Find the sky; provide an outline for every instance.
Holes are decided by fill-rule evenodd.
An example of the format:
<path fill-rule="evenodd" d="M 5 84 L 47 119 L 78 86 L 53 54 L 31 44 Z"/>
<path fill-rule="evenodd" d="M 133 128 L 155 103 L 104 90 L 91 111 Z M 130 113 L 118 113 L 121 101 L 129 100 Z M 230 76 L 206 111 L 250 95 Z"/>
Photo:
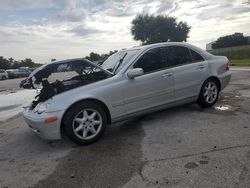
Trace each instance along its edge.
<path fill-rule="evenodd" d="M 140 45 L 140 41 L 134 41 L 130 31 L 132 21 L 137 14 L 167 15 L 176 17 L 178 21 L 184 21 L 192 27 L 189 35 L 188 42 L 205 49 L 206 44 L 217 39 L 218 37 L 239 32 L 243 33 L 250 36 L 250 0 L 217 0 L 215 1 L 207 0 L 107 0 L 0 0 L 0 55 L 7 58 L 12 57 L 18 60 L 26 58 L 32 58 L 35 62 L 40 63 L 48 62 L 54 58 L 58 60 L 71 58 L 84 57 L 91 52 L 103 53 L 107 53 L 111 50 L 120 50 L 124 48 Z"/>

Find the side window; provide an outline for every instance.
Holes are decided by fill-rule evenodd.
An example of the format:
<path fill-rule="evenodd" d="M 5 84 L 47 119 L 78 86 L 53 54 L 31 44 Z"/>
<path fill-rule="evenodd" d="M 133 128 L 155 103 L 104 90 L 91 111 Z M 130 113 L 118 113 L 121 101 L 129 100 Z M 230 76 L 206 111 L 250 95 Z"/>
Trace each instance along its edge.
<path fill-rule="evenodd" d="M 193 62 L 200 62 L 204 61 L 204 59 L 201 55 L 194 51 L 190 49 L 191 54 L 192 56 Z"/>
<path fill-rule="evenodd" d="M 4 73 L 4 70 L 0 70 L 0 73 Z"/>
<path fill-rule="evenodd" d="M 144 71 L 146 73 L 162 69 L 166 67 L 166 61 L 163 48 L 156 48 L 152 49 L 147 52 L 135 63 L 134 68 L 142 68 Z"/>
<path fill-rule="evenodd" d="M 192 58 L 188 48 L 180 46 L 168 46 L 167 49 L 167 63 L 169 67 L 172 66 L 176 66 L 189 63 L 192 63 Z"/>

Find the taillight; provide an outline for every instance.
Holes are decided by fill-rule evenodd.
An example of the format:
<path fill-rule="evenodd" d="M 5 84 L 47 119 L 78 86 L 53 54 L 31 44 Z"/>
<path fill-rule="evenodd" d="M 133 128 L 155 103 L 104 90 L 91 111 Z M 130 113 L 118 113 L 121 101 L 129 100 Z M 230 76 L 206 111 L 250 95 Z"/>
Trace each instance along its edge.
<path fill-rule="evenodd" d="M 229 63 L 225 64 L 225 70 L 228 71 L 229 69 Z"/>

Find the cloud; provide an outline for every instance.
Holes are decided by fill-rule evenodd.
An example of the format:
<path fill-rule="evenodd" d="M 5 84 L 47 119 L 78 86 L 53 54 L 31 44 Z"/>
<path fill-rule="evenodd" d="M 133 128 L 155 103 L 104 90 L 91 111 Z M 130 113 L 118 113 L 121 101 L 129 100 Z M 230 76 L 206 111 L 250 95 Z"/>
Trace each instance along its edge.
<path fill-rule="evenodd" d="M 173 12 L 174 12 L 179 9 L 179 6 L 178 1 L 172 0 L 164 1 L 166 0 L 161 0 L 158 6 L 158 8 L 157 13 L 160 14 L 165 13 L 169 14 Z"/>
<path fill-rule="evenodd" d="M 0 9 L 23 9 L 42 8 L 73 8 L 76 6 L 76 2 L 73 0 L 38 0 L 34 1 L 30 0 L 4 0 L 0 1 Z"/>
<path fill-rule="evenodd" d="M 250 5 L 250 0 L 247 0 L 243 2 L 243 4 Z"/>
<path fill-rule="evenodd" d="M 177 17 L 178 21 L 186 21 L 192 28 L 188 41 L 199 46 L 204 48 L 205 44 L 213 40 L 222 35 L 230 34 L 236 32 L 242 32 L 246 35 L 250 35 L 249 25 L 250 13 L 250 0 L 219 0 L 215 1 L 207 0 L 108 0 L 10 0 L 0 0 L 0 49 L 1 55 L 8 57 L 21 58 L 30 57 L 39 62 L 44 62 L 52 58 L 63 59 L 63 58 L 82 57 L 93 51 L 100 53 L 104 53 L 110 50 L 119 49 L 129 46 L 133 46 L 139 43 L 133 39 L 130 33 L 131 23 L 132 19 L 139 13 L 159 15 L 157 14 L 163 14 Z"/>
<path fill-rule="evenodd" d="M 104 13 L 105 14 L 108 16 L 117 17 L 130 16 L 135 14 L 135 11 L 129 6 L 125 5 L 113 4 L 114 5 L 110 8 L 105 10 Z"/>
<path fill-rule="evenodd" d="M 78 8 L 71 9 L 67 9 L 69 8 L 66 9 L 61 11 L 50 17 L 49 21 L 60 22 L 80 22 L 84 20 L 85 20 L 86 16 L 86 14 L 85 9 L 76 9 Z"/>
<path fill-rule="evenodd" d="M 219 4 L 215 4 L 215 6 L 209 7 L 203 9 L 203 10 L 204 11 L 197 15 L 197 18 L 201 20 L 216 19 L 224 19 L 236 17 L 239 15 L 246 13 L 250 14 L 250 7 L 246 7 L 241 4 L 236 5 L 232 3 L 228 2 L 228 3 Z"/>
<path fill-rule="evenodd" d="M 103 14 L 107 16 L 116 17 L 126 17 L 137 14 L 138 13 L 138 9 L 141 10 L 142 10 L 142 6 L 148 5 L 155 1 L 153 0 L 128 0 L 124 1 L 120 0 L 95 0 L 91 1 L 83 1 L 80 5 L 82 6 L 91 13 L 94 14 Z"/>
<path fill-rule="evenodd" d="M 96 34 L 101 33 L 101 31 L 93 28 L 89 28 L 85 26 L 77 26 L 72 29 L 66 31 L 70 32 L 68 33 L 72 33 L 76 36 L 79 36 L 84 38 L 85 37 L 87 36 Z"/>

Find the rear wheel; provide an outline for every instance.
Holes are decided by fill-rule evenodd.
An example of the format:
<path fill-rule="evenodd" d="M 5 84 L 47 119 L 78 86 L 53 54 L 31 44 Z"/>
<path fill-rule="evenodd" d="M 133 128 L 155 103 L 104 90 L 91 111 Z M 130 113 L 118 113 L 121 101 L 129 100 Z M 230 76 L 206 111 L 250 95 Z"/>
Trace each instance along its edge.
<path fill-rule="evenodd" d="M 7 79 L 6 76 L 2 76 L 2 80 L 6 80 Z"/>
<path fill-rule="evenodd" d="M 203 85 L 200 92 L 198 101 L 197 102 L 199 105 L 205 108 L 213 106 L 217 101 L 218 100 L 219 92 L 219 84 L 215 79 L 211 78 L 211 79 L 206 80 Z"/>
<path fill-rule="evenodd" d="M 67 136 L 74 142 L 81 145 L 85 145 L 90 144 L 98 140 L 103 134 L 105 130 L 107 123 L 107 118 L 105 113 L 101 106 L 95 103 L 91 102 L 83 102 L 77 104 L 70 109 L 67 113 L 64 119 L 64 129 L 66 133 Z"/>

